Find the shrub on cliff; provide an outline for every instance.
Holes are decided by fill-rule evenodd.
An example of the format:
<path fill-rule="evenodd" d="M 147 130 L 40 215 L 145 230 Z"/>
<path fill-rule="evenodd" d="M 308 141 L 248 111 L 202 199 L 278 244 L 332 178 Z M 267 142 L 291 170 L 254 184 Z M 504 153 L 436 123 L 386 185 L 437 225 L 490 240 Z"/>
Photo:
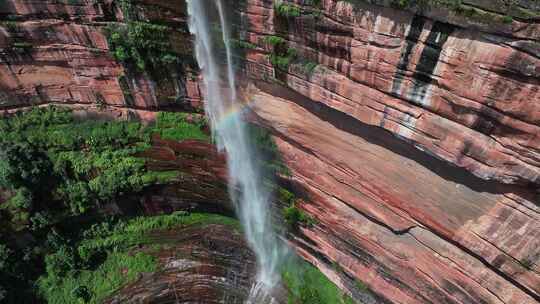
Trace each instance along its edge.
<path fill-rule="evenodd" d="M 61 198 L 66 202 L 70 209 L 72 213 L 76 215 L 83 214 L 91 208 L 93 204 L 92 197 L 88 184 L 84 182 L 78 181 L 68 181 L 63 185 L 58 188 L 58 193 Z"/>
<path fill-rule="evenodd" d="M 111 52 L 115 59 L 129 67 L 133 67 L 139 71 L 159 72 L 160 68 L 165 68 L 170 65 L 178 62 L 178 57 L 172 50 L 172 46 L 169 39 L 171 29 L 169 27 L 162 25 L 136 21 L 132 21 L 124 25 L 115 24 L 108 27 L 105 30 Z"/>
<path fill-rule="evenodd" d="M 298 229 L 300 225 L 311 225 L 315 223 L 315 220 L 307 215 L 304 211 L 300 210 L 294 203 L 283 209 L 283 213 L 285 221 L 287 225 L 290 230 L 294 231 Z"/>
<path fill-rule="evenodd" d="M 283 188 L 279 188 L 278 196 L 280 202 L 286 204 L 282 211 L 285 223 L 290 231 L 295 231 L 302 225 L 310 226 L 316 223 L 315 219 L 311 217 L 302 210 L 297 207 L 298 200 L 293 193 Z"/>
<path fill-rule="evenodd" d="M 287 72 L 290 64 L 294 61 L 298 59 L 298 53 L 296 49 L 288 47 L 287 40 L 281 37 L 272 35 L 264 37 L 264 43 L 267 44 L 270 49 L 269 60 L 272 65 L 277 69 L 284 72 Z"/>
<path fill-rule="evenodd" d="M 293 18 L 300 17 L 301 15 L 301 10 L 298 6 L 286 3 L 279 1 L 280 2 L 275 2 L 274 7 L 276 14 L 280 17 L 289 18 Z"/>

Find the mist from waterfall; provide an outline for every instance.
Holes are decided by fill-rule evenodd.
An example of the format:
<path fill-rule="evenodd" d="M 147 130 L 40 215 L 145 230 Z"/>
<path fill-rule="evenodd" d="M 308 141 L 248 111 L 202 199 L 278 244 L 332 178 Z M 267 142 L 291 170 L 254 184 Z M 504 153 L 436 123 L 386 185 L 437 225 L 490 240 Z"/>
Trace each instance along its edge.
<path fill-rule="evenodd" d="M 203 78 L 205 105 L 205 110 L 210 122 L 214 138 L 219 149 L 226 152 L 229 172 L 229 189 L 239 218 L 243 226 L 248 243 L 257 256 L 258 270 L 258 283 L 270 289 L 278 282 L 280 277 L 278 269 L 283 250 L 271 223 L 270 210 L 270 194 L 263 186 L 262 176 L 251 145 L 246 124 L 243 119 L 243 105 L 238 101 L 234 75 L 233 57 L 230 44 L 230 31 L 227 25 L 225 13 L 222 0 L 188 0 L 189 25 L 191 33 L 195 36 L 195 53 Z M 210 15 L 213 10 L 218 12 L 221 31 L 220 38 L 225 45 L 225 59 L 218 56 L 219 47 L 216 43 Z"/>

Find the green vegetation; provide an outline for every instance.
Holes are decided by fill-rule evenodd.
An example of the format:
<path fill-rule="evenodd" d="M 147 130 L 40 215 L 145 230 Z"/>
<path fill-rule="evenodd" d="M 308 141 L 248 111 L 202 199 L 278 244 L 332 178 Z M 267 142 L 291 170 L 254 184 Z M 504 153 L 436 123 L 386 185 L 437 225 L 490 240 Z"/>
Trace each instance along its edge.
<path fill-rule="evenodd" d="M 256 49 L 257 47 L 255 44 L 248 42 L 240 40 L 234 39 L 233 38 L 230 42 L 232 48 L 236 49 L 237 50 L 245 49 L 248 50 L 252 49 Z"/>
<path fill-rule="evenodd" d="M 53 107 L 32 109 L 0 120 L 0 221 L 0 298 L 9 303 L 35 303 L 35 294 L 33 286 L 38 276 L 47 268 L 47 272 L 56 271 L 58 276 L 69 276 L 74 266 L 79 267 L 81 257 L 73 247 L 78 238 L 73 234 L 87 222 L 100 221 L 103 217 L 96 211 L 103 206 L 121 199 L 124 195 L 136 193 L 151 185 L 168 183 L 178 180 L 181 172 L 175 171 L 153 172 L 146 169 L 146 160 L 135 155 L 149 147 L 151 134 L 158 133 L 164 137 L 178 140 L 189 139 L 209 140 L 203 130 L 204 120 L 190 120 L 184 113 L 159 114 L 155 125 L 147 127 L 135 122 L 76 121 L 70 110 Z M 89 288 L 79 288 L 77 294 L 83 295 L 87 292 L 96 292 Z M 29 236 L 28 241 L 21 242 L 16 239 L 20 234 Z"/>
<path fill-rule="evenodd" d="M 295 18 L 301 16 L 302 13 L 300 7 L 280 1 L 274 3 L 274 8 L 277 15 L 277 16 L 285 18 Z"/>
<path fill-rule="evenodd" d="M 280 188 L 278 194 L 279 201 L 286 204 L 282 211 L 284 219 L 288 229 L 291 231 L 294 231 L 298 229 L 300 225 L 310 226 L 316 224 L 316 220 L 308 215 L 297 206 L 298 200 L 295 195 L 291 192 L 283 188 Z"/>
<path fill-rule="evenodd" d="M 506 15 L 502 17 L 502 22 L 507 24 L 511 24 L 513 21 L 514 20 L 512 16 L 510 16 Z"/>
<path fill-rule="evenodd" d="M 284 38 L 277 36 L 271 35 L 264 38 L 263 42 L 270 47 L 271 51 L 269 57 L 269 59 L 272 65 L 279 70 L 284 72 L 288 71 L 289 67 L 292 63 L 299 63 L 302 70 L 307 76 L 312 75 L 313 71 L 318 65 L 318 63 L 312 61 L 301 59 L 299 57 L 296 49 L 291 48 L 287 47 L 287 42 Z"/>
<path fill-rule="evenodd" d="M 269 50 L 268 58 L 270 62 L 275 69 L 278 79 L 280 79 L 284 72 L 288 72 L 290 65 L 294 63 L 300 64 L 301 70 L 310 77 L 318 63 L 300 57 L 297 49 L 290 47 L 288 41 L 282 37 L 274 35 L 264 37 L 263 42 Z M 276 32 L 283 36 L 289 32 L 290 23 L 292 19 L 304 16 L 313 17 L 307 20 L 313 22 L 322 14 L 320 0 L 306 0 L 303 4 L 303 10 L 297 5 L 282 1 L 275 1 L 274 4 Z"/>
<path fill-rule="evenodd" d="M 238 229 L 239 223 L 235 220 L 224 216 L 196 213 L 190 214 L 183 212 L 177 212 L 170 215 L 151 217 L 140 217 L 125 221 L 107 221 L 92 225 L 89 229 L 85 230 L 76 237 L 73 246 L 61 243 L 55 252 L 49 254 L 45 257 L 46 269 L 46 274 L 40 277 L 37 283 L 40 294 L 49 303 L 99 303 L 119 288 L 136 279 L 139 273 L 156 271 L 158 267 L 156 258 L 152 255 L 156 244 L 149 234 L 157 231 L 195 225 L 222 224 L 230 225 Z"/>
<path fill-rule="evenodd" d="M 67 274 L 60 276 L 51 272 L 48 276 L 41 279 L 38 284 L 41 293 L 44 299 L 49 303 L 100 303 L 103 299 L 111 294 L 120 287 L 134 280 L 140 272 L 151 272 L 157 270 L 157 263 L 154 257 L 146 253 L 140 252 L 133 254 L 116 252 L 112 252 L 107 257 L 103 264 L 99 265 L 96 270 L 83 270 L 73 271 Z M 58 265 L 52 264 L 51 259 L 47 259 L 48 267 L 53 268 L 59 267 Z"/>
<path fill-rule="evenodd" d="M 11 50 L 12 50 L 18 53 L 26 53 L 30 51 L 33 47 L 33 45 L 32 44 L 28 42 L 24 42 L 16 41 L 11 44 Z"/>
<path fill-rule="evenodd" d="M 147 71 L 157 78 L 162 77 L 162 70 L 180 62 L 180 57 L 174 51 L 170 36 L 175 30 L 169 26 L 155 22 L 150 22 L 139 19 L 133 0 L 120 0 L 118 2 L 124 16 L 124 23 L 117 23 L 111 24 L 105 28 L 105 32 L 111 52 L 115 59 L 127 67 L 140 72 Z"/>
<path fill-rule="evenodd" d="M 224 224 L 232 227 L 239 231 L 240 229 L 239 223 L 234 219 L 220 215 L 212 214 L 177 212 L 170 215 L 166 215 L 150 218 L 140 217 L 132 219 L 128 221 L 121 221 L 113 225 L 109 222 L 93 225 L 90 230 L 83 232 L 84 240 L 79 243 L 78 251 L 79 255 L 86 261 L 92 260 L 92 257 L 98 254 L 100 250 L 107 249 L 124 249 L 135 245 L 151 243 L 151 239 L 147 237 L 149 232 L 157 230 L 171 229 L 180 226 L 208 225 L 209 224 Z"/>
<path fill-rule="evenodd" d="M 276 182 L 281 177 L 285 177 L 290 175 L 289 170 L 282 160 L 277 147 L 269 131 L 258 126 L 250 124 L 248 129 L 251 144 L 257 148 L 256 155 L 265 175 L 265 184 L 268 188 L 268 192 L 273 192 L 278 201 L 285 206 L 281 211 L 286 228 L 290 231 L 296 231 L 302 225 L 309 226 L 315 224 L 316 220 L 311 217 L 297 207 L 298 198 L 290 191 L 285 187 Z"/>
<path fill-rule="evenodd" d="M 368 286 L 366 284 L 359 280 L 355 280 L 355 286 L 358 290 L 366 292 L 369 290 Z"/>
<path fill-rule="evenodd" d="M 314 6 L 312 7 L 320 8 L 321 6 L 321 0 L 306 0 L 306 4 L 309 5 Z"/>
<path fill-rule="evenodd" d="M 158 115 L 157 121 L 153 132 L 160 134 L 161 137 L 165 139 L 176 140 L 178 141 L 188 139 L 195 139 L 205 141 L 209 141 L 210 139 L 209 135 L 203 131 L 206 125 L 206 121 L 202 118 L 199 118 L 183 113 L 160 112 Z"/>
<path fill-rule="evenodd" d="M 1 20 L 0 22 L 0 26 L 5 27 L 9 32 L 13 32 L 17 30 L 19 25 L 20 24 L 16 21 L 12 20 L 7 19 L 9 20 Z"/>
<path fill-rule="evenodd" d="M 288 3 L 282 0 L 274 0 L 274 10 L 278 21 L 285 22 L 286 25 L 289 21 L 302 16 L 310 16 L 318 18 L 322 15 L 322 4 L 321 0 L 304 0 L 302 6 L 298 6 L 293 3 Z"/>
<path fill-rule="evenodd" d="M 296 49 L 291 48 L 287 47 L 287 43 L 285 39 L 277 36 L 269 36 L 265 37 L 264 42 L 270 46 L 271 50 L 269 57 L 271 64 L 277 69 L 284 72 L 288 71 L 290 65 L 297 57 L 297 53 Z"/>
<path fill-rule="evenodd" d="M 353 300 L 342 292 L 322 273 L 318 269 L 303 261 L 294 260 L 288 262 L 283 268 L 282 274 L 283 280 L 289 292 L 288 304 L 296 304 L 354 304 Z"/>
<path fill-rule="evenodd" d="M 270 35 L 272 36 L 268 36 L 264 37 L 264 43 L 268 44 L 274 48 L 278 46 L 286 43 L 286 41 L 284 38 L 277 36 L 276 36 Z"/>
<path fill-rule="evenodd" d="M 135 20 L 136 20 L 136 16 L 135 7 L 133 3 L 133 0 L 118 0 L 121 9 L 124 16 L 124 19 L 128 21 Z"/>
<path fill-rule="evenodd" d="M 22 54 L 30 52 L 34 48 L 33 44 L 27 41 L 28 39 L 26 36 L 24 31 L 19 27 L 20 23 L 17 19 L 17 15 L 7 15 L 7 16 L 2 17 L 6 19 L 0 21 L 0 26 L 6 29 L 9 34 L 7 44 L 5 49 L 15 53 Z"/>
<path fill-rule="evenodd" d="M 301 63 L 302 68 L 305 74 L 309 76 L 312 75 L 315 69 L 318 65 L 318 63 L 311 61 L 305 61 Z"/>
<path fill-rule="evenodd" d="M 315 220 L 307 215 L 306 213 L 301 210 L 294 204 L 287 206 L 283 209 L 283 213 L 285 221 L 290 230 L 296 230 L 301 225 L 313 225 L 315 222 Z"/>
<path fill-rule="evenodd" d="M 168 26 L 136 21 L 130 21 L 124 25 L 114 24 L 107 27 L 105 31 L 111 51 L 115 59 L 129 67 L 133 67 L 140 71 L 160 72 L 159 70 L 168 66 L 179 62 L 179 57 L 173 51 L 169 36 L 172 30 Z"/>

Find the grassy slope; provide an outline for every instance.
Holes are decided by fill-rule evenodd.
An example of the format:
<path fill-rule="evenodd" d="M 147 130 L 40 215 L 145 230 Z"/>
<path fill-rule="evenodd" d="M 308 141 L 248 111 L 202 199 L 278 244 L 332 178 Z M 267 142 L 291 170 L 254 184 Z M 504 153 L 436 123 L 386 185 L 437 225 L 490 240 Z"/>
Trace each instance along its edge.
<path fill-rule="evenodd" d="M 293 259 L 286 264 L 282 273 L 283 280 L 289 291 L 288 304 L 352 304 L 356 303 L 350 297 L 346 295 L 321 272 L 310 264 L 299 259 Z"/>

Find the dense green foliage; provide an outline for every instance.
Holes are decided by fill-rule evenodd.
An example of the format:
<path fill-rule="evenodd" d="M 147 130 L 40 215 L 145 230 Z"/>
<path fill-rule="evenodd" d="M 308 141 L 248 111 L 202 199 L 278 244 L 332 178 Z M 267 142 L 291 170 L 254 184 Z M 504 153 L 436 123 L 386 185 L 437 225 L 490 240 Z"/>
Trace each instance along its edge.
<path fill-rule="evenodd" d="M 288 71 L 289 66 L 296 57 L 297 55 L 296 50 L 291 48 L 287 48 L 286 52 L 275 53 L 275 52 L 271 54 L 269 58 L 272 65 L 276 68 L 282 71 Z"/>
<path fill-rule="evenodd" d="M 162 25 L 136 21 L 131 21 L 124 25 L 112 25 L 106 28 L 106 32 L 110 48 L 112 53 L 117 60 L 129 66 L 133 66 L 140 71 L 144 71 L 148 70 L 154 72 L 159 71 L 159 69 L 178 62 L 178 57 L 172 50 L 171 44 L 169 40 L 170 28 L 166 26 Z"/>
<path fill-rule="evenodd" d="M 123 64 L 128 68 L 132 68 L 140 72 L 147 71 L 153 75 L 159 77 L 163 75 L 161 70 L 180 62 L 178 54 L 174 52 L 170 37 L 174 29 L 167 25 L 154 22 L 150 22 L 139 18 L 133 0 L 118 0 L 120 7 L 124 16 L 124 23 L 120 24 L 111 24 L 105 28 L 105 32 L 111 52 L 115 59 Z"/>
<path fill-rule="evenodd" d="M 288 71 L 290 65 L 297 57 L 297 53 L 296 49 L 287 47 L 287 42 L 284 38 L 277 36 L 268 36 L 264 38 L 264 42 L 270 46 L 271 50 L 269 57 L 270 63 L 277 69 L 284 72 Z"/>
<path fill-rule="evenodd" d="M 279 195 L 278 197 L 281 202 L 286 204 L 282 211 L 284 220 L 287 227 L 290 231 L 294 231 L 298 229 L 300 225 L 304 225 L 308 226 L 316 223 L 316 221 L 302 210 L 297 207 L 298 201 L 295 195 L 291 192 L 283 188 L 280 188 L 278 193 Z"/>
<path fill-rule="evenodd" d="M 238 51 L 244 49 L 250 50 L 252 49 L 256 49 L 257 47 L 258 46 L 254 44 L 246 41 L 235 39 L 231 39 L 230 43 L 232 48 L 233 48 Z"/>
<path fill-rule="evenodd" d="M 274 7 L 275 10 L 277 15 L 281 17 L 290 18 L 295 18 L 301 16 L 302 13 L 300 8 L 298 6 L 290 4 L 283 2 L 275 2 Z"/>
<path fill-rule="evenodd" d="M 159 112 L 155 128 L 153 129 L 155 133 L 158 133 L 163 139 L 177 140 L 194 139 L 206 141 L 210 140 L 209 135 L 203 131 L 207 123 L 203 118 L 192 117 L 188 119 L 188 116 L 184 113 Z"/>
<path fill-rule="evenodd" d="M 273 47 L 275 47 L 286 43 L 286 40 L 283 38 L 278 36 L 270 35 L 272 36 L 267 36 L 264 38 L 264 42 L 272 46 Z"/>
<path fill-rule="evenodd" d="M 48 276 L 41 279 L 38 284 L 41 293 L 43 297 L 47 302 L 52 304 L 75 303 L 100 303 L 107 296 L 111 294 L 120 287 L 134 280 L 139 273 L 155 271 L 157 267 L 156 259 L 148 253 L 140 252 L 133 254 L 122 252 L 112 252 L 107 255 L 107 259 L 94 270 L 70 270 L 70 272 L 61 276 L 52 272 L 48 272 Z M 58 267 L 50 262 L 52 256 L 47 256 L 47 267 L 53 269 Z M 65 258 L 61 256 L 56 259 Z"/>
<path fill-rule="evenodd" d="M 297 50 L 293 48 L 288 47 L 288 43 L 287 40 L 279 36 L 271 35 L 265 37 L 263 41 L 270 49 L 270 53 L 268 57 L 271 64 L 279 71 L 284 72 L 288 72 L 290 64 L 296 63 L 300 66 L 302 71 L 307 75 L 311 75 L 318 64 L 315 62 L 301 58 L 300 57 Z"/>
<path fill-rule="evenodd" d="M 147 127 L 135 122 L 77 121 L 70 110 L 59 108 L 36 108 L 0 120 L 0 268 L 0 298 L 9 303 L 36 303 L 33 285 L 38 276 L 45 270 L 59 276 L 65 275 L 80 262 L 78 253 L 73 249 L 72 234 L 86 222 L 97 221 L 101 216 L 96 211 L 99 207 L 118 200 L 125 194 L 135 193 L 150 185 L 170 182 L 178 179 L 180 172 L 175 171 L 157 172 L 148 171 L 143 158 L 135 156 L 149 146 L 152 132 L 161 134 L 165 137 L 181 140 L 190 138 L 207 140 L 208 136 L 203 131 L 204 121 L 189 122 L 184 114 L 160 114 L 155 125 Z M 83 295 L 90 290 L 78 289 L 78 294 Z"/>
<path fill-rule="evenodd" d="M 344 294 L 327 278 L 316 268 L 305 262 L 297 260 L 293 260 L 284 265 L 282 275 L 284 282 L 289 292 L 288 303 L 293 304 L 354 304 L 354 301 L 348 296 Z"/>
<path fill-rule="evenodd" d="M 24 187 L 30 187 L 38 184 L 42 184 L 47 177 L 47 173 L 51 170 L 52 166 L 47 156 L 42 152 L 38 150 L 33 146 L 25 142 L 5 142 L 0 142 L 0 186 L 4 188 L 13 189 L 18 189 Z"/>

